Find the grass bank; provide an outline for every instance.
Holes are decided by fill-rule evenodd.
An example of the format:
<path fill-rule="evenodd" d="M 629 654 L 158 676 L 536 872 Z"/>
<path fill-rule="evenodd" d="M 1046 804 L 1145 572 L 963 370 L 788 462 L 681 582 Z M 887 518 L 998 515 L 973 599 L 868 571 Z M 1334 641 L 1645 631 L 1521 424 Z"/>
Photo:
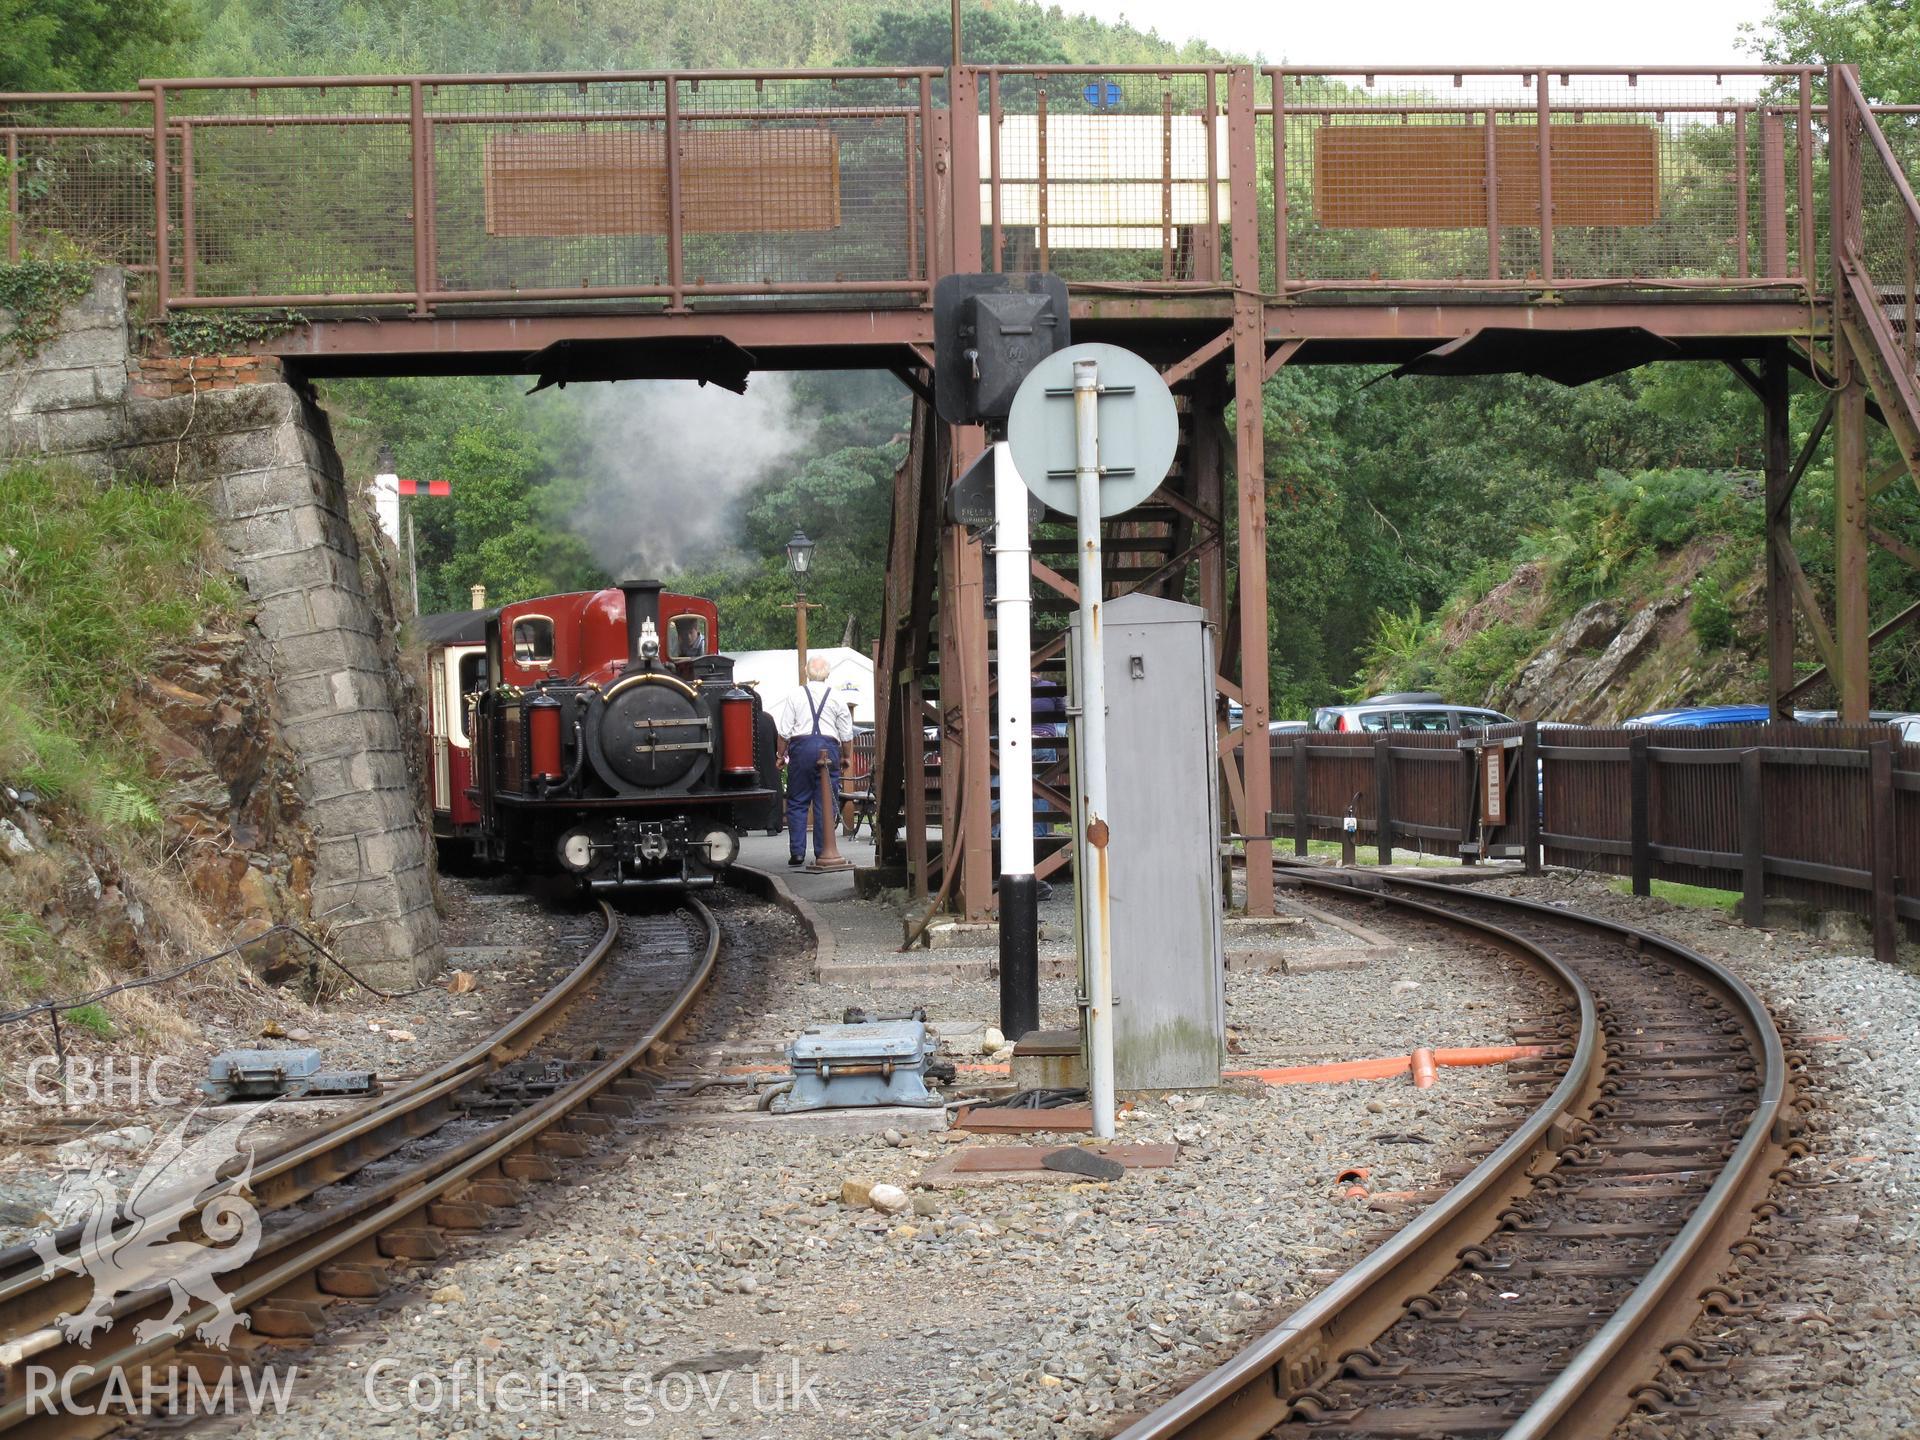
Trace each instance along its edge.
<path fill-rule="evenodd" d="M 10 682 L 0 693 L 0 782 L 34 795 L 32 811 L 67 848 L 150 865 L 160 861 L 160 788 L 153 759 L 124 720 L 123 704 L 138 674 L 164 645 L 189 638 L 204 624 L 231 624 L 241 597 L 213 558 L 209 515 L 184 492 L 116 480 L 96 480 L 68 467 L 32 461 L 0 467 L 0 671 Z M 48 919 L 48 903 L 73 882 L 70 870 L 48 854 L 12 855 L 0 846 L 0 1005 L 26 1002 L 84 984 L 95 968 L 84 926 L 61 927 Z"/>

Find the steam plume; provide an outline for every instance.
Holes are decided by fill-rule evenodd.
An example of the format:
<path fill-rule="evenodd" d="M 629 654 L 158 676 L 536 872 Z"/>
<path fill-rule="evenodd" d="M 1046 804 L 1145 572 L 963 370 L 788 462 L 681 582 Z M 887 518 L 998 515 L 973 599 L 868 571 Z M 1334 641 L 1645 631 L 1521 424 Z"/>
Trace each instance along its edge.
<path fill-rule="evenodd" d="M 776 372 L 755 374 L 745 396 L 689 381 L 631 381 L 609 386 L 580 387 L 580 419 L 589 438 L 588 496 L 569 521 L 609 574 L 640 572 L 661 576 L 717 559 L 732 551 L 742 497 L 778 473 L 796 467 L 811 445 L 813 423 L 796 413 L 791 376 Z"/>

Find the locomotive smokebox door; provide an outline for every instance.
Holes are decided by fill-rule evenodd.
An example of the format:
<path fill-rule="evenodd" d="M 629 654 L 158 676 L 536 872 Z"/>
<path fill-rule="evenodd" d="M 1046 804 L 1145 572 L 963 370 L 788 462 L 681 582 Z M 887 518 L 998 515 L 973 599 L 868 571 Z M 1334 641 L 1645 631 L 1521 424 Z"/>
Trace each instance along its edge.
<path fill-rule="evenodd" d="M 935 285 L 935 404 L 940 417 L 952 424 L 1004 425 L 1020 383 L 1040 360 L 1071 343 L 1066 284 L 1054 274 L 966 274 L 943 276 Z"/>

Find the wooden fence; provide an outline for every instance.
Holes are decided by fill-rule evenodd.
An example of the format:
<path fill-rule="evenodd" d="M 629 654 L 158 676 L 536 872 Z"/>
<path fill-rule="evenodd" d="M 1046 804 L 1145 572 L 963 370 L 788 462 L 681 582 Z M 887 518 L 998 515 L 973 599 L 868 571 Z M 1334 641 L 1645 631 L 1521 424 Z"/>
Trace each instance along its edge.
<path fill-rule="evenodd" d="M 1480 815 L 1481 732 L 1305 733 L 1275 740 L 1272 756 L 1272 792 L 1277 809 L 1269 815 L 1269 832 L 1279 839 L 1292 837 L 1296 855 L 1307 855 L 1310 840 L 1341 841 L 1349 811 L 1353 814 L 1357 842 L 1379 849 L 1380 863 L 1390 863 L 1395 848 L 1476 860 L 1487 850 L 1520 858 L 1529 838 L 1519 835 L 1483 836 Z M 1524 770 L 1532 727 L 1504 726 L 1485 732 L 1485 744 L 1505 746 L 1514 740 L 1511 770 Z M 1527 819 L 1516 810 L 1514 823 L 1525 827 Z"/>
<path fill-rule="evenodd" d="M 1309 840 L 1340 840 L 1350 807 L 1359 839 L 1388 863 L 1395 848 L 1475 859 L 1491 854 L 1630 877 L 1635 893 L 1645 894 L 1656 879 L 1740 892 L 1742 918 L 1760 924 L 1764 899 L 1779 898 L 1870 916 L 1876 954 L 1891 959 L 1901 922 L 1920 935 L 1920 839 L 1920 746 L 1905 746 L 1888 727 L 1757 725 L 1698 730 L 1538 726 L 1527 724 L 1474 733 L 1306 734 L 1276 745 L 1273 761 L 1274 810 L 1268 831 L 1305 855 Z M 1484 822 L 1481 774 L 1493 746 L 1505 747 L 1506 823 L 1496 828 Z"/>

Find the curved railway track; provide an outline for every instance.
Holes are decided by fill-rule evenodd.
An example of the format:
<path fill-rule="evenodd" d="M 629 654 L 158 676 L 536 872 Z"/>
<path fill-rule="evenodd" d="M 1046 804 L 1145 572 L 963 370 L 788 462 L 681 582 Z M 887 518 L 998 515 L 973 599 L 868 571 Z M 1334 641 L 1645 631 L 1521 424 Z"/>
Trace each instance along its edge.
<path fill-rule="evenodd" d="M 1428 882 L 1319 872 L 1280 865 L 1281 880 L 1383 902 L 1406 914 L 1452 927 L 1527 959 L 1558 980 L 1579 1007 L 1580 1023 L 1559 1050 L 1562 1078 L 1547 1101 L 1474 1170 L 1386 1243 L 1244 1351 L 1123 1431 L 1121 1440 L 1215 1437 L 1592 1437 L 1607 1436 L 1636 1405 L 1658 1409 L 1672 1399 L 1655 1379 L 1665 1363 L 1682 1372 L 1701 1359 L 1684 1337 L 1704 1309 L 1738 1313 L 1739 1299 L 1721 1286 L 1774 1173 L 1796 1149 L 1787 1058 L 1767 1009 L 1737 975 L 1673 940 L 1599 917 Z"/>
<path fill-rule="evenodd" d="M 249 1312 L 254 1333 L 293 1339 L 318 1333 L 333 1298 L 371 1299 L 385 1291 L 393 1261 L 431 1260 L 443 1251 L 445 1232 L 482 1229 L 496 1209 L 522 1200 L 526 1183 L 555 1178 L 554 1159 L 580 1156 L 653 1089 L 646 1069 L 687 1014 L 715 969 L 721 929 L 709 908 L 689 896 L 671 913 L 621 918 L 601 902 L 605 933 L 566 977 L 485 1041 L 319 1130 L 291 1137 L 256 1155 L 247 1193 L 262 1222 L 259 1245 L 248 1261 L 218 1277 L 235 1311 Z M 120 1213 L 103 1234 L 72 1225 L 55 1237 L 61 1256 L 83 1253 L 94 1265 L 51 1275 L 40 1250 L 25 1244 L 0 1253 L 0 1435 L 68 1434 L 74 1418 L 34 1404 L 26 1367 L 60 1376 L 81 1401 L 115 1371 L 132 1376 L 184 1361 L 202 1369 L 222 1362 L 195 1339 L 216 1310 L 198 1303 L 163 1333 L 156 1324 L 169 1310 L 164 1268 L 133 1275 L 105 1313 L 109 1325 L 83 1342 L 68 1338 L 58 1320 L 81 1311 L 94 1287 L 88 1273 L 123 1263 L 128 1238 L 193 1236 L 206 1198 L 226 1188 L 241 1163 L 237 1157 L 209 1184 L 175 1192 L 132 1224 Z"/>

